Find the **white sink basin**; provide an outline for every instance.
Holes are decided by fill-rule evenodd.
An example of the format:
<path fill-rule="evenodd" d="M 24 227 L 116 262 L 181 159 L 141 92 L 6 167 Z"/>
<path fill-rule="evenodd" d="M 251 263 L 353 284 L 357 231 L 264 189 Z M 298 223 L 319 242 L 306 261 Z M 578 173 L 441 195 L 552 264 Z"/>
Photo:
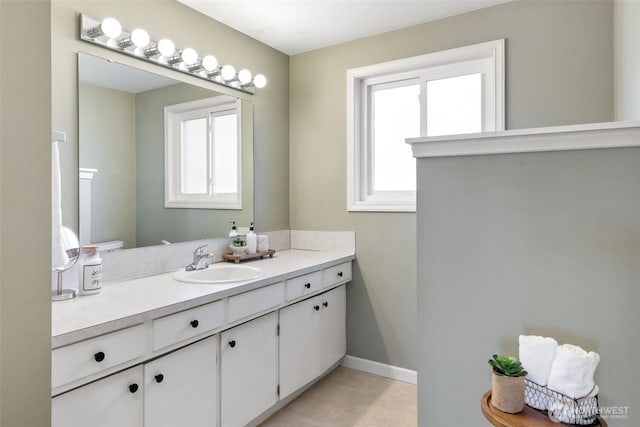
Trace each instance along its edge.
<path fill-rule="evenodd" d="M 174 273 L 174 279 L 183 282 L 210 284 L 220 284 L 245 281 L 255 279 L 262 276 L 263 272 L 257 268 L 249 266 L 232 264 L 215 264 L 205 269 L 193 271 L 189 271 L 181 270 Z"/>

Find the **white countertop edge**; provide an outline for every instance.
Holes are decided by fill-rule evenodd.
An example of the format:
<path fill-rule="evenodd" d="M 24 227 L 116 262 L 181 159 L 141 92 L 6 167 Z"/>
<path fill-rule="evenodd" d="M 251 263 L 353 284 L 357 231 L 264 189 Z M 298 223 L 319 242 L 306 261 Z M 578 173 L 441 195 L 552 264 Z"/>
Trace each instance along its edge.
<path fill-rule="evenodd" d="M 419 158 L 454 156 L 466 156 L 554 151 L 631 147 L 640 146 L 640 121 L 630 121 L 626 122 L 611 122 L 512 130 L 461 135 L 453 135 L 437 137 L 410 138 L 405 141 L 411 145 L 414 157 Z"/>
<path fill-rule="evenodd" d="M 245 263 L 262 269 L 266 273 L 258 279 L 226 285 L 187 284 L 173 280 L 173 272 L 137 279 L 113 283 L 104 287 L 102 293 L 96 295 L 81 297 L 69 301 L 55 302 L 52 306 L 52 349 L 62 347 L 78 341 L 84 340 L 132 326 L 187 309 L 219 300 L 268 285 L 355 259 L 356 254 L 318 251 L 296 250 L 286 250 L 278 253 L 272 258 Z M 133 294 L 141 288 L 152 286 L 149 281 L 156 281 L 165 288 L 169 287 L 172 294 L 165 298 L 165 302 L 148 309 L 143 309 L 138 312 L 134 308 L 130 309 L 131 314 L 123 316 L 103 317 L 102 321 L 95 321 L 78 322 L 77 316 L 82 316 L 82 311 L 95 313 L 96 310 L 109 311 L 102 305 L 111 304 L 119 292 L 126 298 L 128 289 Z M 303 266 L 288 270 L 285 265 L 281 265 L 275 270 L 287 270 L 274 274 L 270 274 L 266 264 L 279 263 L 287 263 L 292 261 Z M 321 258 L 321 262 L 312 262 L 313 258 Z M 198 289 L 199 295 L 193 295 L 193 289 Z M 131 307 L 135 307 L 135 301 L 129 301 Z M 111 294 L 109 300 L 101 297 Z M 311 262 L 305 263 L 303 258 L 308 258 Z M 144 292 L 138 294 L 137 297 L 144 297 Z M 75 312 L 73 303 L 80 309 Z M 76 319 L 68 319 L 75 315 Z"/>

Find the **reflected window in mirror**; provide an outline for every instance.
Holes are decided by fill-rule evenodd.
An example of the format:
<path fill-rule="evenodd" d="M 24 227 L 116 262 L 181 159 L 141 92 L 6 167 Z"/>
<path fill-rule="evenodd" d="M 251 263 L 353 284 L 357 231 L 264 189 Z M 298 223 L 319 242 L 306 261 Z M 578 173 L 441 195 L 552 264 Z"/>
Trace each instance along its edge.
<path fill-rule="evenodd" d="M 241 142 L 239 124 L 240 108 L 236 99 L 224 95 L 165 107 L 165 150 L 166 156 L 165 169 L 165 208 L 241 209 Z"/>

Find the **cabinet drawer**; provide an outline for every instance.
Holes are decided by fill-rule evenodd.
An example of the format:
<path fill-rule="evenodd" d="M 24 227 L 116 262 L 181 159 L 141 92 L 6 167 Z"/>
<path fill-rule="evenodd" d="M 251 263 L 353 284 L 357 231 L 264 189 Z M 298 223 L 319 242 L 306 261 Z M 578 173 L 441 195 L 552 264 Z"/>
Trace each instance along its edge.
<path fill-rule="evenodd" d="M 230 323 L 281 305 L 284 301 L 284 281 L 276 284 L 267 286 L 228 298 L 228 322 Z"/>
<path fill-rule="evenodd" d="M 322 271 L 315 272 L 287 280 L 286 285 L 286 297 L 287 301 L 291 300 L 316 292 L 322 288 L 323 278 Z"/>
<path fill-rule="evenodd" d="M 142 356 L 145 354 L 145 330 L 143 325 L 140 325 L 56 349 L 52 351 L 52 388 L 54 388 Z"/>
<path fill-rule="evenodd" d="M 331 267 L 327 268 L 323 271 L 323 285 L 325 288 L 336 284 L 349 282 L 352 278 L 352 266 L 351 261 Z"/>
<path fill-rule="evenodd" d="M 223 301 L 217 301 L 212 303 L 190 309 L 158 319 L 153 321 L 153 349 L 154 351 L 215 329 L 224 324 L 224 306 Z"/>

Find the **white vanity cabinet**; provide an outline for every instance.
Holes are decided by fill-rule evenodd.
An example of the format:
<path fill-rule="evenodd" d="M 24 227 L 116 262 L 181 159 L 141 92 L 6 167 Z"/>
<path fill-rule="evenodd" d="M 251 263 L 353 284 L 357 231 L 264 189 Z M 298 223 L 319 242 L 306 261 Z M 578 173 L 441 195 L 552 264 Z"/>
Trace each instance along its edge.
<path fill-rule="evenodd" d="M 220 395 L 221 427 L 239 427 L 245 425 L 276 403 L 278 378 L 277 372 L 278 354 L 277 334 L 278 312 L 273 312 L 225 331 L 221 335 Z"/>
<path fill-rule="evenodd" d="M 139 365 L 60 395 L 52 399 L 52 427 L 140 427 L 143 423 L 143 367 Z"/>
<path fill-rule="evenodd" d="M 178 426 L 201 427 L 215 427 L 217 418 L 217 359 L 218 336 L 215 335 L 187 346 L 142 365 L 139 365 L 52 398 L 52 427 L 129 427 L 173 427 Z"/>
<path fill-rule="evenodd" d="M 73 327 L 66 329 L 75 335 L 54 334 L 52 356 L 52 427 L 243 427 L 274 407 L 281 400 L 325 373 L 344 356 L 346 348 L 346 302 L 345 283 L 351 280 L 351 261 L 349 257 L 306 251 L 296 251 L 271 260 L 275 273 L 251 283 L 239 284 L 237 288 L 221 287 L 222 291 L 216 291 L 215 286 L 178 283 L 169 275 L 139 279 L 133 282 L 113 284 L 99 295 L 61 304 L 52 316 L 54 324 L 62 319 Z M 129 301 L 124 312 L 133 313 L 130 318 L 101 312 L 103 302 L 120 309 L 120 296 L 131 290 L 130 286 L 138 287 L 131 293 L 141 302 Z M 78 320 L 83 314 L 96 312 L 111 319 L 78 327 Z M 166 299 L 166 303 L 153 310 L 144 296 L 157 291 L 154 297 Z"/>
<path fill-rule="evenodd" d="M 218 336 L 215 335 L 149 362 L 144 365 L 144 427 L 174 427 L 178 426 L 201 427 L 215 427 L 217 418 L 217 364 Z"/>
<path fill-rule="evenodd" d="M 279 368 L 280 386 L 280 397 L 284 398 L 317 377 L 321 375 L 344 356 L 346 349 L 346 299 L 345 286 L 343 285 L 317 296 L 302 301 L 280 310 Z"/>

